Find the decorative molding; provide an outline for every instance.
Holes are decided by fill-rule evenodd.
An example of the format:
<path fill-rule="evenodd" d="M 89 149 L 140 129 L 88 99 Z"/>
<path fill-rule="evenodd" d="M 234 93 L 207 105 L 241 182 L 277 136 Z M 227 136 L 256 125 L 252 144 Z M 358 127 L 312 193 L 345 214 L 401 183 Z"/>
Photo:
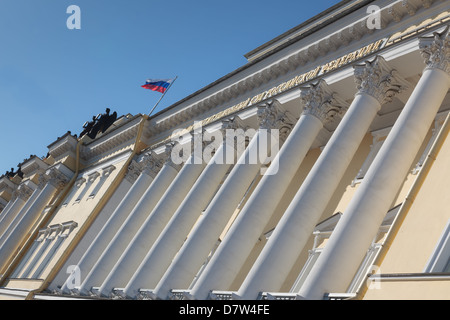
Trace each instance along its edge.
<path fill-rule="evenodd" d="M 153 178 L 155 178 L 158 173 L 161 169 L 163 165 L 163 161 L 152 151 L 149 152 L 145 154 L 144 154 L 139 164 L 141 168 L 141 171 L 147 174 Z"/>
<path fill-rule="evenodd" d="M 291 131 L 292 127 L 297 121 L 294 116 L 284 109 L 277 99 L 272 99 L 264 103 L 257 106 L 257 116 L 260 128 L 265 129 L 280 129 L 287 127 Z"/>
<path fill-rule="evenodd" d="M 367 27 L 368 14 L 362 14 L 360 18 L 313 43 L 305 45 L 304 47 L 280 59 L 276 62 L 257 72 L 240 80 L 235 81 L 232 85 L 213 93 L 199 101 L 193 103 L 189 106 L 170 115 L 159 121 L 155 121 L 149 127 L 146 132 L 147 137 L 161 133 L 175 126 L 188 121 L 208 110 L 212 110 L 216 106 L 227 103 L 232 99 L 237 96 L 243 95 L 255 88 L 279 76 L 284 74 L 289 70 L 293 70 L 304 65 L 308 62 L 313 62 L 318 58 L 349 44 L 359 40 L 378 31 Z M 380 8 L 381 30 L 385 30 L 392 22 L 399 23 L 417 14 L 421 8 L 429 8 L 433 5 L 439 6 L 439 1 L 427 0 L 398 0 Z M 205 88 L 202 92 L 206 90 L 211 88 Z M 297 37 L 290 34 L 290 37 Z M 302 35 L 297 36 L 303 39 Z"/>
<path fill-rule="evenodd" d="M 382 56 L 378 56 L 372 61 L 366 61 L 365 65 L 358 65 L 354 66 L 354 72 L 355 80 L 358 89 L 358 93 L 364 93 L 373 97 L 379 101 L 380 105 L 391 102 L 395 95 L 408 88 L 410 84 L 400 76 L 398 72 L 390 67 Z"/>
<path fill-rule="evenodd" d="M 419 46 L 422 55 L 428 68 L 436 68 L 442 70 L 448 74 L 450 74 L 450 62 L 449 64 L 450 56 L 449 33 L 450 25 L 446 25 L 448 26 L 440 33 L 434 31 L 433 36 L 429 37 L 419 37 Z"/>
<path fill-rule="evenodd" d="M 165 163 L 173 168 L 178 171 L 180 171 L 182 167 L 184 162 L 179 164 L 174 163 L 172 157 L 172 149 L 180 143 L 177 141 L 171 141 L 170 143 L 166 144 L 164 153 L 165 155 Z M 187 156 L 183 155 L 184 158 L 187 158 Z M 184 153 L 184 149 L 182 149 L 183 151 Z"/>
<path fill-rule="evenodd" d="M 45 174 L 40 175 L 38 179 L 39 183 L 39 188 L 42 189 L 46 184 L 50 184 L 56 188 L 59 189 L 63 188 L 66 183 L 67 183 L 68 179 L 66 175 L 61 172 L 61 171 L 54 167 L 52 167 L 45 172 Z"/>
<path fill-rule="evenodd" d="M 89 161 L 97 159 L 103 154 L 111 151 L 116 148 L 123 147 L 127 144 L 131 144 L 135 142 L 141 117 L 142 116 L 138 115 L 127 122 L 121 126 L 117 127 L 116 129 L 105 134 L 89 143 L 82 145 L 80 149 L 80 157 L 85 161 Z"/>
<path fill-rule="evenodd" d="M 69 133 L 71 132 L 67 132 L 64 136 L 61 137 L 56 141 L 47 147 L 49 150 L 50 155 L 57 161 L 63 156 L 68 154 L 75 155 L 76 148 L 78 140 Z"/>
<path fill-rule="evenodd" d="M 5 176 L 6 177 L 0 178 L 0 191 L 6 191 L 10 193 L 12 193 L 14 189 L 18 188 L 17 187 L 17 184 L 12 181 L 12 180 Z"/>
<path fill-rule="evenodd" d="M 265 103 L 257 106 L 257 116 L 260 128 L 268 130 L 275 129 L 279 131 L 279 138 L 281 142 L 284 142 L 291 131 L 297 120 L 290 112 L 285 110 L 279 102 L 279 101 L 275 99 L 271 99 Z"/>
<path fill-rule="evenodd" d="M 44 171 L 48 169 L 49 165 L 36 156 L 33 156 L 21 165 L 21 170 L 23 173 L 25 178 L 29 176 L 37 173 L 40 174 L 44 173 Z"/>
<path fill-rule="evenodd" d="M 94 172 L 89 174 L 88 177 L 88 181 L 91 185 L 100 175 L 100 173 L 96 171 Z"/>
<path fill-rule="evenodd" d="M 232 143 L 232 147 L 240 154 L 245 149 L 248 144 L 251 137 L 247 135 L 249 127 L 245 123 L 238 115 L 233 117 L 229 118 L 222 121 L 222 125 L 221 129 L 222 133 L 224 139 L 229 139 L 229 137 L 226 130 L 233 130 L 232 140 L 227 140 L 227 144 Z M 210 145 L 209 146 L 214 147 Z"/>
<path fill-rule="evenodd" d="M 342 117 L 348 108 L 348 103 L 337 94 L 330 89 L 325 80 L 321 79 L 319 82 L 301 90 L 301 95 L 300 97 L 304 105 L 303 114 L 309 114 L 316 117 L 324 124 L 331 122 L 337 118 Z"/>
<path fill-rule="evenodd" d="M 103 168 L 102 169 L 102 176 L 106 178 L 107 177 L 117 168 L 113 165 L 109 165 Z"/>

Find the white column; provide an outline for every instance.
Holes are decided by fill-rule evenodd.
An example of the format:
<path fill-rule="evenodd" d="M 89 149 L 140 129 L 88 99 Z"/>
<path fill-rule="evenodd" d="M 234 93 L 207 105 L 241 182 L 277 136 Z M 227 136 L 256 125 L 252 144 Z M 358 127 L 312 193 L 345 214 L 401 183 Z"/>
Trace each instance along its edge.
<path fill-rule="evenodd" d="M 88 273 L 88 274 L 78 290 L 79 294 L 85 295 L 89 294 L 90 289 L 94 286 L 102 283 L 120 256 L 148 215 L 159 200 L 178 173 L 179 167 L 168 160 L 163 166 L 153 181 L 144 193 L 132 211 L 121 225 L 116 233 Z"/>
<path fill-rule="evenodd" d="M 426 59 L 427 67 L 424 71 L 419 81 L 361 184 L 336 227 L 325 248 L 299 292 L 301 296 L 307 299 L 322 299 L 325 293 L 344 292 L 354 276 L 384 217 L 389 209 L 406 177 L 425 137 L 450 86 L 450 53 L 448 31 L 448 26 L 443 34 L 435 34 L 435 42 L 428 39 L 421 39 L 421 47 L 424 46 L 423 54 Z"/>
<path fill-rule="evenodd" d="M 69 178 L 56 168 L 51 168 L 46 171 L 45 175 L 40 176 L 40 184 L 42 189 L 32 204 L 3 243 L 0 249 L 0 259 L 1 263 L 6 262 L 17 250 L 23 237 L 28 233 L 33 225 L 38 219 L 43 210 L 49 203 L 52 197 L 59 188 L 62 188 Z"/>
<path fill-rule="evenodd" d="M 169 222 L 146 255 L 125 287 L 124 294 L 130 297 L 136 297 L 139 288 L 154 288 L 180 248 L 197 220 L 210 201 L 230 167 L 234 164 L 235 158 L 226 157 L 227 153 L 235 154 L 234 140 L 229 142 L 228 139 L 224 139 L 222 144 L 218 147 L 215 153 L 194 185 Z M 221 136 L 224 137 L 225 130 L 230 129 L 237 129 L 240 125 L 238 120 L 236 121 L 224 122 Z"/>
<path fill-rule="evenodd" d="M 178 207 L 184 199 L 205 167 L 206 165 L 195 160 L 196 155 L 192 154 L 187 162 L 181 169 L 178 175 L 155 207 L 144 222 L 114 266 L 100 287 L 98 295 L 108 296 L 114 287 L 123 287 L 131 277 L 136 270 L 143 259 L 173 215 Z"/>
<path fill-rule="evenodd" d="M 39 195 L 42 189 L 38 186 L 36 186 L 30 197 L 24 205 L 12 219 L 10 223 L 6 228 L 3 233 L 0 237 L 0 248 L 19 222 L 20 222 L 23 217 L 30 207 L 34 202 Z"/>
<path fill-rule="evenodd" d="M 81 272 L 81 277 L 86 276 L 102 253 L 114 236 L 122 224 L 136 205 L 153 180 L 161 166 L 154 154 L 145 154 L 141 162 L 132 161 L 128 169 L 125 179 L 133 181 L 133 184 L 120 203 L 110 216 L 105 224 L 89 246 L 78 262 L 77 266 Z M 70 275 L 61 288 L 61 293 L 69 293 L 72 288 L 72 278 Z"/>
<path fill-rule="evenodd" d="M 396 93 L 402 85 L 407 85 L 399 77 L 395 76 L 395 71 L 391 70 L 383 58 L 378 57 L 375 61 L 364 66 L 357 66 L 355 72 L 356 79 L 359 84 L 359 90 L 349 109 L 327 144 L 279 222 L 267 243 L 237 293 L 243 299 L 256 299 L 259 291 L 278 291 L 286 278 L 311 235 L 322 214 L 338 185 L 380 107 L 386 101 L 385 96 L 386 92 Z M 368 81 L 362 81 L 361 76 L 366 77 Z"/>
<path fill-rule="evenodd" d="M 242 210 L 209 263 L 190 292 L 193 297 L 199 299 L 206 299 L 210 290 L 226 290 L 241 269 L 257 240 L 261 235 L 291 181 L 319 132 L 323 127 L 323 123 L 336 117 L 344 112 L 346 103 L 328 88 L 322 79 L 319 83 L 308 89 L 302 90 L 302 100 L 305 105 L 302 115 L 284 144 Z"/>
<path fill-rule="evenodd" d="M 155 295 L 162 299 L 166 298 L 170 290 L 174 288 L 187 288 L 206 259 L 227 223 L 238 206 L 244 195 L 257 175 L 265 158 L 255 162 L 250 161 L 251 155 L 258 154 L 258 146 L 266 142 L 266 134 L 260 134 L 261 130 L 258 130 L 237 163 L 229 174 L 223 185 L 216 194 L 203 215 L 202 219 L 196 224 L 194 229 L 173 261 L 154 291 Z M 269 139 L 272 143 L 276 139 Z"/>
<path fill-rule="evenodd" d="M 18 213 L 24 206 L 25 204 L 31 196 L 34 190 L 26 185 L 25 183 L 22 183 L 13 193 L 12 205 L 6 208 L 2 213 L 2 218 L 0 221 L 0 237 L 1 237 Z M 0 240 L 0 245 L 2 243 Z M 31 181 L 28 183 L 32 183 Z"/>

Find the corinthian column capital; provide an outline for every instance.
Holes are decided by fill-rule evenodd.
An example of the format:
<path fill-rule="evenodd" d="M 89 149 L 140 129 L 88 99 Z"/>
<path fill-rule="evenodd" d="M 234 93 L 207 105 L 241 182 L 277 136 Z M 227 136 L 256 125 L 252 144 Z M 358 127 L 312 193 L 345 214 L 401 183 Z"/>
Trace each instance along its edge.
<path fill-rule="evenodd" d="M 126 172 L 125 179 L 126 179 L 131 183 L 133 184 L 137 179 L 139 176 L 141 172 L 141 166 L 137 161 L 133 159 L 130 163 L 127 169 L 127 174 Z"/>
<path fill-rule="evenodd" d="M 290 131 L 296 122 L 295 117 L 283 108 L 281 104 L 278 100 L 273 99 L 269 101 L 258 106 L 257 115 L 258 121 L 261 129 L 277 129 L 282 130 L 286 128 Z"/>
<path fill-rule="evenodd" d="M 239 116 L 235 116 L 230 118 L 229 118 L 222 121 L 222 127 L 221 129 L 223 134 L 225 135 L 225 130 L 232 129 L 230 130 L 244 129 L 245 131 L 246 126 L 245 124 Z"/>
<path fill-rule="evenodd" d="M 174 168 L 176 171 L 180 171 L 183 164 L 186 159 L 188 158 L 190 153 L 185 155 L 186 151 L 186 150 L 181 147 L 180 146 L 180 142 L 176 141 L 172 141 L 168 143 L 167 143 L 165 147 L 165 164 L 166 164 Z M 181 156 L 184 161 L 179 163 L 175 163 L 174 160 L 172 153 L 173 149 L 177 150 L 181 150 L 183 154 L 182 155 L 178 154 L 179 158 Z"/>
<path fill-rule="evenodd" d="M 26 185 L 25 184 L 21 184 L 14 192 L 12 198 L 13 199 L 19 198 L 23 200 L 23 201 L 27 201 L 33 192 L 34 190 Z"/>
<path fill-rule="evenodd" d="M 339 95 L 330 89 L 325 80 L 321 79 L 319 82 L 301 90 L 301 99 L 304 105 L 303 114 L 309 114 L 316 117 L 324 124 L 333 121 L 336 117 L 340 117 L 344 114 L 348 107 L 348 103 L 343 100 Z"/>
<path fill-rule="evenodd" d="M 163 166 L 163 162 L 155 153 L 151 151 L 143 156 L 142 159 L 139 164 L 140 164 L 141 168 L 142 171 L 145 172 L 152 177 L 155 178 L 157 174 Z"/>
<path fill-rule="evenodd" d="M 43 188 L 46 184 L 50 184 L 54 187 L 58 189 L 60 189 L 64 187 L 68 180 L 67 176 L 60 171 L 56 168 L 51 168 L 44 173 L 46 174 L 41 174 L 39 177 L 39 188 Z"/>
<path fill-rule="evenodd" d="M 419 47 L 421 50 L 422 57 L 425 59 L 425 63 L 428 68 L 435 68 L 440 69 L 444 71 L 449 74 L 450 72 L 450 62 L 449 64 L 450 56 L 449 33 L 449 25 L 440 33 L 434 31 L 433 36 L 429 37 L 420 37 Z"/>
<path fill-rule="evenodd" d="M 378 56 L 372 61 L 366 61 L 365 65 L 356 65 L 354 68 L 354 73 L 355 79 L 359 93 L 365 93 L 377 99 L 381 105 L 391 101 L 394 96 L 409 87 L 409 83 L 400 76 L 396 70 L 391 68 L 384 59 L 383 57 Z"/>

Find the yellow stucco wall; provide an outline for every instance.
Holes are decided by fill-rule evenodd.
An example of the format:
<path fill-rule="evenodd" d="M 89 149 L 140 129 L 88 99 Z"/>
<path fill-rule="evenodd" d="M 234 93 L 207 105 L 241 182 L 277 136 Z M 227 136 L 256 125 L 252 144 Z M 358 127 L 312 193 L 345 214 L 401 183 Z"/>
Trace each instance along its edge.
<path fill-rule="evenodd" d="M 49 226 L 66 223 L 72 221 L 76 222 L 78 225 L 62 243 L 40 277 L 40 279 L 45 279 L 60 258 L 62 254 L 68 247 L 73 240 L 77 235 L 83 225 L 93 213 L 94 210 L 104 196 L 106 192 L 112 185 L 112 183 L 125 164 L 130 153 L 126 151 L 118 160 L 111 163 L 115 168 L 106 178 L 102 179 L 102 169 L 104 165 L 98 164 L 92 168 L 100 174 L 91 185 L 85 182 L 77 192 L 73 194 L 69 191 L 68 196 L 70 201 L 64 200 L 62 203 L 68 202 L 66 205 L 61 205 L 47 224 Z M 36 289 L 41 285 L 34 280 L 20 279 L 11 279 L 5 287 L 17 286 L 18 284 L 20 288 Z M 86 172 L 81 171 L 77 178 L 85 177 Z M 84 195 L 79 202 L 75 201 L 79 196 L 82 191 Z M 52 248 L 51 244 L 41 256 L 45 257 L 46 253 Z M 32 270 L 31 274 L 35 271 L 42 259 L 41 259 Z M 96 191 L 94 196 L 90 198 L 91 192 Z M 26 269 L 28 265 L 27 263 L 22 270 Z M 29 264 L 33 259 L 28 259 Z M 83 191 L 86 186 L 87 189 Z"/>
<path fill-rule="evenodd" d="M 449 180 L 450 174 L 450 140 L 448 136 L 438 155 L 400 229 L 380 268 L 380 273 L 422 273 L 439 241 L 444 229 L 450 218 L 450 184 Z M 381 282 L 381 289 L 367 291 L 364 299 L 375 299 L 380 297 L 384 299 L 407 298 L 445 297 L 450 298 L 450 281 L 423 281 L 418 282 L 408 281 L 404 282 Z M 431 295 L 424 295 L 425 289 Z"/>

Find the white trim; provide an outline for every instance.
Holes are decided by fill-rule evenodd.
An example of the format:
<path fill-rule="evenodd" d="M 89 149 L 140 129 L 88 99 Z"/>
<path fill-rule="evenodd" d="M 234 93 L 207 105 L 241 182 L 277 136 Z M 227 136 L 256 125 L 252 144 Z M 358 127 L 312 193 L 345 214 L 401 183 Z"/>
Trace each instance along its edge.
<path fill-rule="evenodd" d="M 425 273 L 438 272 L 442 272 L 446 266 L 448 262 L 450 255 L 450 219 L 449 219 L 437 245 L 436 246 L 431 257 L 427 263 L 423 272 Z"/>

